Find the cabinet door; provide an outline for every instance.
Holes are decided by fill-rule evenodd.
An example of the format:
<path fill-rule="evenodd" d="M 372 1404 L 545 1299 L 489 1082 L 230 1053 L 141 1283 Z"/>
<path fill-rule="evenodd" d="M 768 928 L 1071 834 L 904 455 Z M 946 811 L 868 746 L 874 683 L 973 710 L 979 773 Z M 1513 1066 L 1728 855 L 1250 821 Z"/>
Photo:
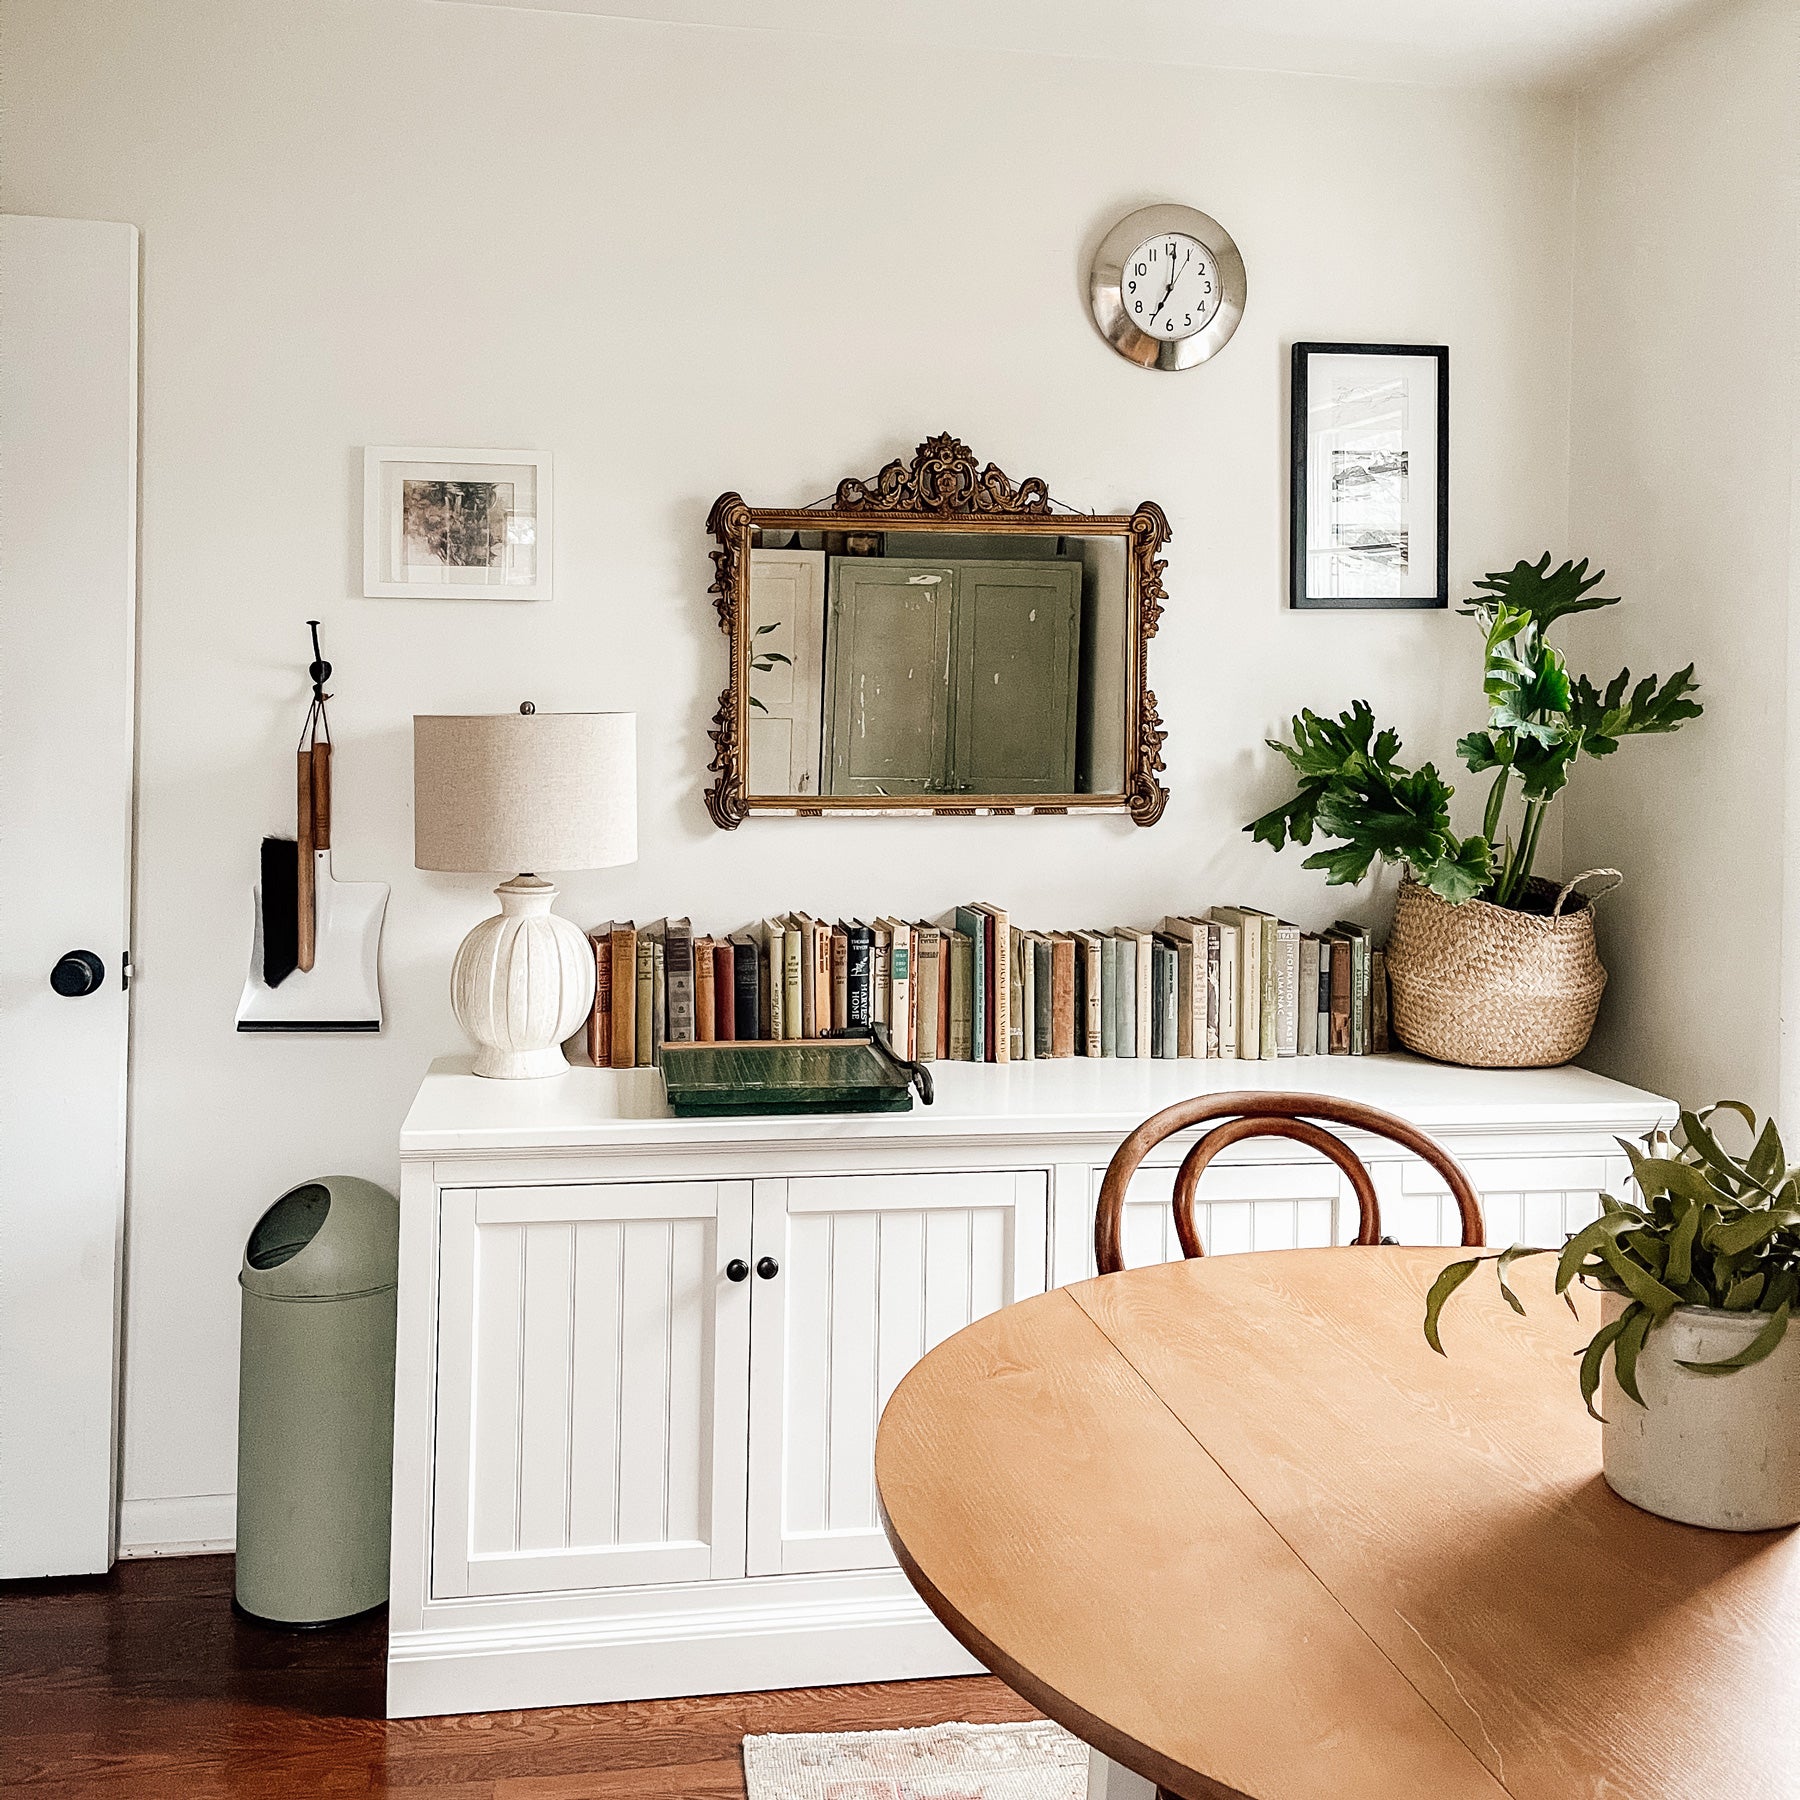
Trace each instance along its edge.
<path fill-rule="evenodd" d="M 749 1284 L 727 1281 L 725 1263 L 750 1251 L 750 1183 L 691 1182 L 447 1190 L 442 1197 L 432 1593 L 446 1597 L 698 1580 L 743 1574 Z"/>
<path fill-rule="evenodd" d="M 957 673 L 954 739 L 954 784 L 959 792 L 981 795 L 1065 794 L 1075 790 L 1081 566 L 1071 560 L 1037 563 L 959 566 L 955 659 Z"/>
<path fill-rule="evenodd" d="M 974 1319 L 1045 1288 L 1047 1173 L 1041 1171 L 813 1177 L 756 1182 L 756 1255 L 776 1259 L 779 1274 L 754 1281 L 748 1570 L 752 1575 L 865 1568 L 892 1564 L 875 1501 L 873 1458 L 876 1423 L 894 1386 L 927 1351 Z"/>
<path fill-rule="evenodd" d="M 937 792 L 945 786 L 948 759 L 949 667 L 954 581 L 950 567 L 889 558 L 834 558 L 831 563 L 827 663 L 827 791 L 833 794 L 875 796 Z"/>

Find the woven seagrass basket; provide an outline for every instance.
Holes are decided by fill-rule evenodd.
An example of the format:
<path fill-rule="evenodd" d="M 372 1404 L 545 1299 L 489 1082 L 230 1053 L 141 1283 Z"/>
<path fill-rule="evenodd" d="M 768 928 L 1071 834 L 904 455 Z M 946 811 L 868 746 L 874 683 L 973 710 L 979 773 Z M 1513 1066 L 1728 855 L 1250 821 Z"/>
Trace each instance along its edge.
<path fill-rule="evenodd" d="M 1515 910 L 1476 899 L 1454 906 L 1409 877 L 1402 882 L 1387 956 L 1393 1032 L 1408 1049 L 1441 1061 L 1473 1067 L 1541 1067 L 1565 1063 L 1586 1047 L 1607 979 L 1596 948 L 1592 902 L 1622 879 L 1617 870 L 1586 871 L 1561 887 L 1534 877 L 1529 890 L 1546 910 Z M 1590 897 L 1578 892 L 1579 883 L 1610 876 L 1609 886 Z"/>

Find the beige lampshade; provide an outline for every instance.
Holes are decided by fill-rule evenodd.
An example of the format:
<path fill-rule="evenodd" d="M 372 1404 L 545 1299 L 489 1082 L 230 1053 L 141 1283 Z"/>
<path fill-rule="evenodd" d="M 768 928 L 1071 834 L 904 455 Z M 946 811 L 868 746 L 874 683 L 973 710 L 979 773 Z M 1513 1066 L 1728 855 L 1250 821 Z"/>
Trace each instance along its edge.
<path fill-rule="evenodd" d="M 599 868 L 634 862 L 637 854 L 635 713 L 515 713 L 491 715 L 414 716 L 415 866 L 421 869 L 514 874 Z"/>

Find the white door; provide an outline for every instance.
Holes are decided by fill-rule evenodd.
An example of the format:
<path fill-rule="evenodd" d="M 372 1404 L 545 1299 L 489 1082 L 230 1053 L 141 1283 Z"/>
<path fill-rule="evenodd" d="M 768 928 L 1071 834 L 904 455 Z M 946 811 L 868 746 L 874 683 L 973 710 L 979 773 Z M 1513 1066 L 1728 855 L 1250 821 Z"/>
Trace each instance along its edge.
<path fill-rule="evenodd" d="M 114 1547 L 118 1303 L 123 1219 L 128 1004 L 121 967 L 129 939 L 135 581 L 137 232 L 124 224 L 0 217 L 0 1578 L 95 1572 L 109 1567 Z"/>
<path fill-rule="evenodd" d="M 1047 1171 L 796 1177 L 756 1181 L 750 1420 L 749 1574 L 762 1575 L 878 1567 L 893 1562 L 878 1516 L 873 1463 L 876 1425 L 893 1388 L 923 1355 L 962 1327 L 1008 1303 L 1045 1290 L 1047 1257 Z"/>
<path fill-rule="evenodd" d="M 445 1190 L 442 1198 L 432 1593 L 443 1598 L 739 1577 L 744 1571 L 745 1435 L 751 1282 L 726 1273 L 750 1251 L 751 1183 L 693 1181 Z"/>

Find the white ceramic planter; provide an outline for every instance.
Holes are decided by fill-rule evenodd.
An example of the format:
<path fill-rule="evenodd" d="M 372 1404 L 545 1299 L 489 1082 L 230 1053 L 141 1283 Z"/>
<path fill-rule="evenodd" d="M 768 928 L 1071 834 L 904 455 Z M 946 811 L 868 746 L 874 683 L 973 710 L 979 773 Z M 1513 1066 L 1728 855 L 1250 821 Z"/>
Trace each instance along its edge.
<path fill-rule="evenodd" d="M 1680 1360 L 1715 1361 L 1743 1350 L 1767 1322 L 1767 1315 L 1682 1306 L 1649 1335 L 1637 1366 L 1637 1381 L 1647 1405 L 1642 1408 L 1622 1393 L 1608 1355 L 1600 1391 L 1605 1479 L 1622 1498 L 1661 1517 L 1716 1529 L 1746 1531 L 1800 1524 L 1800 1323 L 1790 1330 L 1771 1356 L 1748 1368 L 1721 1375 L 1701 1375 L 1678 1367 Z M 1610 1292 L 1603 1297 L 1603 1318 L 1616 1318 L 1628 1302 Z"/>

